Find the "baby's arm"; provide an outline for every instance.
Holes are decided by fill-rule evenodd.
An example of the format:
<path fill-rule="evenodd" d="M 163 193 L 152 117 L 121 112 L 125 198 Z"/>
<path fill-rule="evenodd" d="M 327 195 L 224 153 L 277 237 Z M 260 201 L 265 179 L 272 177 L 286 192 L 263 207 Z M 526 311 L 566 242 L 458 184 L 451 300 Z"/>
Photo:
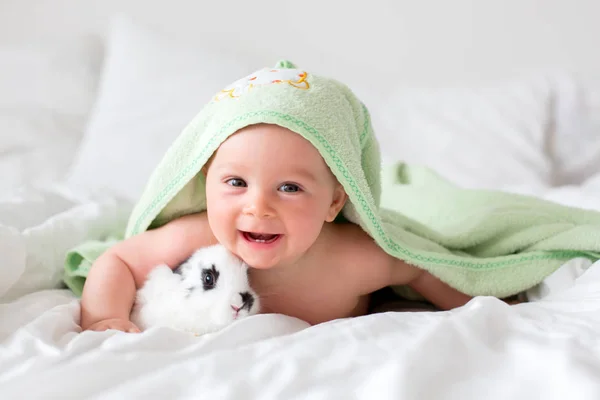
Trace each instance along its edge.
<path fill-rule="evenodd" d="M 373 293 L 375 291 L 388 286 L 407 285 L 419 293 L 427 300 L 440 309 L 447 310 L 461 306 L 470 301 L 471 297 L 451 287 L 426 271 L 411 265 L 386 253 L 363 231 L 355 232 L 348 230 L 353 237 L 349 238 L 346 234 L 346 272 L 350 275 L 350 279 L 358 285 L 358 290 L 361 295 Z"/>
<path fill-rule="evenodd" d="M 442 310 L 447 310 L 462 306 L 473 298 L 453 288 L 428 272 L 417 267 L 408 264 L 401 260 L 393 258 L 393 260 L 380 264 L 378 268 L 380 269 L 378 274 L 381 279 L 378 284 L 373 289 L 377 290 L 387 286 L 407 285 L 424 297 L 428 301 L 437 307 Z"/>
<path fill-rule="evenodd" d="M 407 284 L 408 286 L 415 290 L 430 302 L 440 309 L 447 310 L 462 306 L 473 298 L 453 288 L 436 277 L 427 271 L 421 270 L 418 276 Z M 398 264 L 407 264 L 400 260 L 398 260 Z"/>
<path fill-rule="evenodd" d="M 217 243 L 208 225 L 206 213 L 181 217 L 159 228 L 145 232 L 119 243 L 108 250 L 94 262 L 85 283 L 81 300 L 81 326 L 83 330 L 94 330 L 117 329 L 127 331 L 137 331 L 137 327 L 128 320 L 135 298 L 137 288 L 141 287 L 150 271 L 159 264 L 166 264 L 173 268 L 182 262 L 198 248 Z"/>
<path fill-rule="evenodd" d="M 390 260 L 382 265 L 385 275 L 385 269 L 389 267 L 389 282 L 384 286 L 403 285 L 407 285 L 421 295 L 428 301 L 437 307 L 442 310 L 447 310 L 462 306 L 473 298 L 453 288 L 428 272 L 391 256 L 387 256 Z"/>

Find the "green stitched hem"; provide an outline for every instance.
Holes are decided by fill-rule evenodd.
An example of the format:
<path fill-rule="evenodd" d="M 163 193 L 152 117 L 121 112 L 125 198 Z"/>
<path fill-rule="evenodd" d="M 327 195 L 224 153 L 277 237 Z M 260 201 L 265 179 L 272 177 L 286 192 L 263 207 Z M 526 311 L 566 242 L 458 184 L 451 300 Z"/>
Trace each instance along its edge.
<path fill-rule="evenodd" d="M 242 127 L 248 125 L 245 121 L 252 118 L 261 117 L 259 122 L 274 123 L 288 128 L 300 134 L 318 148 L 328 165 L 335 165 L 334 173 L 349 193 L 350 200 L 355 206 L 361 217 L 367 224 L 372 235 L 378 244 L 385 247 L 389 253 L 408 262 L 435 264 L 442 266 L 467 268 L 477 270 L 502 268 L 525 262 L 544 260 L 566 260 L 580 256 L 597 257 L 587 252 L 569 251 L 535 252 L 524 255 L 520 254 L 503 256 L 501 260 L 489 261 L 476 259 L 467 261 L 456 256 L 450 254 L 442 258 L 436 256 L 419 254 L 413 252 L 395 242 L 385 233 L 380 220 L 367 201 L 366 197 L 357 184 L 342 161 L 329 143 L 318 131 L 301 120 L 289 115 L 274 111 L 263 110 L 244 114 L 233 119 L 221 127 L 217 134 L 213 135 L 196 158 L 171 180 L 138 217 L 131 234 L 135 235 L 146 229 L 150 224 L 147 220 L 150 214 L 154 213 L 154 219 L 166 205 L 178 193 L 173 193 L 173 188 L 186 183 L 195 176 L 208 158 L 227 137 Z M 368 133 L 368 113 L 365 113 L 365 123 L 366 129 L 362 132 L 361 139 Z"/>

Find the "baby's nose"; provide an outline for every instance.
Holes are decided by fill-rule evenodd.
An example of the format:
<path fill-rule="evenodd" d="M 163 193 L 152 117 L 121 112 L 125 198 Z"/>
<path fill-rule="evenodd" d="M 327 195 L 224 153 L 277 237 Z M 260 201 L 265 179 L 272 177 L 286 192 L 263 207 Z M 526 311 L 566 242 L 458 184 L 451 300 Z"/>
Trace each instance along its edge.
<path fill-rule="evenodd" d="M 274 211 L 266 194 L 256 192 L 249 200 L 243 210 L 244 213 L 260 218 L 269 218 L 274 216 Z"/>

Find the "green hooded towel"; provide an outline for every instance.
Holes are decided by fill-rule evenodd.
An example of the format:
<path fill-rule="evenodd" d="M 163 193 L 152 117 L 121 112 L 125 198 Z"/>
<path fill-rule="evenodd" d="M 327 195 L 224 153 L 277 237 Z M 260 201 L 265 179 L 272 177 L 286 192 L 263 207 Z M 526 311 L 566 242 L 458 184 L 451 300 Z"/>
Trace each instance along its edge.
<path fill-rule="evenodd" d="M 280 62 L 274 69 L 265 68 L 235 82 L 218 93 L 185 128 L 153 172 L 141 197 L 130 217 L 124 237 L 130 237 L 166 223 L 176 217 L 205 210 L 205 183 L 201 168 L 224 140 L 241 128 L 258 123 L 277 124 L 301 135 L 316 147 L 350 197 L 342 212 L 344 218 L 361 226 L 385 252 L 428 271 L 455 288 L 470 295 L 510 296 L 533 287 L 571 258 L 583 256 L 597 260 L 600 249 L 600 213 L 562 206 L 530 197 L 491 191 L 461 189 L 445 181 L 427 168 L 399 164 L 381 171 L 379 148 L 370 123 L 368 110 L 346 86 L 334 80 L 297 68 L 289 62 Z M 88 269 L 96 257 L 114 241 L 83 243 L 67 255 L 65 266 L 65 282 L 76 294 L 80 294 Z"/>

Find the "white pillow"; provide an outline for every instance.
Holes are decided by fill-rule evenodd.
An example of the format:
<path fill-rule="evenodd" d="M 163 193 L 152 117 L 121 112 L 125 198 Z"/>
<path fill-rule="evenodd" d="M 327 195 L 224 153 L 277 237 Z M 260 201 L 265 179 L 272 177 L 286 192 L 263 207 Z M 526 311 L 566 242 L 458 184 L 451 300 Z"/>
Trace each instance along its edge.
<path fill-rule="evenodd" d="M 556 185 L 582 184 L 600 173 L 600 91 L 597 86 L 590 85 L 571 76 L 565 76 L 557 82 L 556 89 L 557 93 L 555 131 L 551 141 L 551 149 L 556 167 Z"/>
<path fill-rule="evenodd" d="M 188 122 L 217 91 L 238 78 L 277 61 L 270 59 L 251 61 L 252 57 L 208 50 L 208 45 L 191 46 L 135 24 L 130 19 L 120 17 L 114 20 L 109 37 L 99 97 L 79 152 L 67 178 L 68 185 L 106 191 L 137 201 L 149 176 L 168 148 Z M 428 90 L 424 89 L 394 90 L 388 96 L 386 88 L 369 88 L 361 92 L 358 87 L 353 87 L 370 108 L 385 161 L 404 160 L 428 165 L 459 184 L 481 187 L 496 187 L 520 185 L 547 186 L 552 182 L 552 163 L 545 150 L 546 143 L 552 119 L 552 86 L 549 79 L 541 78 L 530 81 L 499 85 L 493 88 Z"/>
<path fill-rule="evenodd" d="M 0 117 L 0 191 L 5 192 L 20 186 L 32 183 L 53 181 L 62 178 L 69 166 L 84 130 L 88 115 L 94 101 L 101 61 L 101 47 L 99 43 L 87 38 L 80 38 L 69 43 L 57 44 L 4 45 L 0 47 Z"/>
<path fill-rule="evenodd" d="M 496 188 L 518 185 L 543 187 L 551 185 L 553 178 L 552 161 L 546 151 L 546 145 L 552 125 L 552 85 L 550 79 L 538 78 L 528 81 L 499 84 L 495 87 L 424 89 L 394 89 L 380 111 L 380 129 L 377 133 L 380 140 L 383 161 L 388 163 L 400 160 L 429 166 L 448 179 L 465 187 Z"/>
<path fill-rule="evenodd" d="M 139 197 L 150 175 L 170 145 L 186 125 L 218 91 L 233 81 L 277 60 L 269 60 L 253 63 L 244 55 L 229 55 L 225 52 L 213 52 L 206 46 L 185 44 L 136 24 L 126 17 L 117 17 L 112 22 L 107 44 L 105 63 L 97 102 L 79 151 L 66 179 L 69 186 L 79 189 L 102 190 L 133 200 Z"/>

